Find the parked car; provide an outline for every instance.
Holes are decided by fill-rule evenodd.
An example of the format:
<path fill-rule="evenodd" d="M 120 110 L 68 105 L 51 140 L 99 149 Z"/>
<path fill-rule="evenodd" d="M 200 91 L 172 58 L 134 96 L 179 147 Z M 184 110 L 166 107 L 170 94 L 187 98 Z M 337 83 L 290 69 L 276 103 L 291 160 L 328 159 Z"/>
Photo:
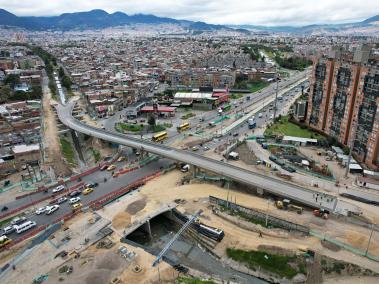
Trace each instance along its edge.
<path fill-rule="evenodd" d="M 46 206 L 38 208 L 35 212 L 38 216 L 39 215 L 45 212 L 46 212 L 46 211 L 48 208 L 48 206 Z"/>
<path fill-rule="evenodd" d="M 127 158 L 124 156 L 120 156 L 117 160 L 117 162 L 121 162 L 125 160 Z"/>
<path fill-rule="evenodd" d="M 109 165 L 105 164 L 101 166 L 100 169 L 102 171 L 106 170 L 108 167 L 108 166 Z"/>
<path fill-rule="evenodd" d="M 91 187 L 84 189 L 82 193 L 84 195 L 86 195 L 92 192 L 93 192 L 93 188 L 89 188 Z"/>
<path fill-rule="evenodd" d="M 199 150 L 199 146 L 194 146 L 190 149 L 193 151 L 198 151 Z"/>
<path fill-rule="evenodd" d="M 70 204 L 74 204 L 82 200 L 81 199 L 80 197 L 72 197 L 74 198 L 70 198 L 69 201 Z"/>
<path fill-rule="evenodd" d="M 111 171 L 115 169 L 116 169 L 116 165 L 113 164 L 107 167 L 107 171 Z"/>
<path fill-rule="evenodd" d="M 52 192 L 55 193 L 59 192 L 65 189 L 65 186 L 63 185 L 58 185 L 58 186 L 54 188 Z"/>
<path fill-rule="evenodd" d="M 74 190 L 76 191 L 71 192 L 69 196 L 72 197 L 74 197 L 80 195 L 82 192 L 78 190 Z"/>
<path fill-rule="evenodd" d="M 60 206 L 58 205 L 53 205 L 49 207 L 48 208 L 46 211 L 46 215 L 49 215 L 58 210 Z"/>

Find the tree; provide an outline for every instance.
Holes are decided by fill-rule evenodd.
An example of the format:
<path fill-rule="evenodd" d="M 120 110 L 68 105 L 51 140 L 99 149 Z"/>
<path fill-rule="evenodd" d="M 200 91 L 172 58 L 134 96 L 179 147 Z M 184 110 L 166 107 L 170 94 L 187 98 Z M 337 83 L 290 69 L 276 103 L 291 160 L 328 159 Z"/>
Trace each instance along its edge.
<path fill-rule="evenodd" d="M 0 103 L 4 103 L 7 102 L 12 95 L 12 91 L 9 86 L 4 86 L 0 87 Z"/>
<path fill-rule="evenodd" d="M 153 115 L 149 115 L 148 120 L 148 124 L 151 126 L 155 126 L 156 124 L 156 120 L 154 116 Z"/>
<path fill-rule="evenodd" d="M 64 75 L 62 78 L 62 86 L 64 86 L 67 90 L 71 90 L 71 83 L 72 85 L 70 78 L 68 76 Z"/>
<path fill-rule="evenodd" d="M 64 77 L 65 75 L 64 69 L 61 67 L 60 66 L 58 73 L 60 78 Z"/>
<path fill-rule="evenodd" d="M 8 85 L 13 89 L 15 86 L 16 85 L 20 83 L 20 76 L 16 74 L 10 74 L 6 76 L 4 80 L 4 84 L 7 85 Z"/>

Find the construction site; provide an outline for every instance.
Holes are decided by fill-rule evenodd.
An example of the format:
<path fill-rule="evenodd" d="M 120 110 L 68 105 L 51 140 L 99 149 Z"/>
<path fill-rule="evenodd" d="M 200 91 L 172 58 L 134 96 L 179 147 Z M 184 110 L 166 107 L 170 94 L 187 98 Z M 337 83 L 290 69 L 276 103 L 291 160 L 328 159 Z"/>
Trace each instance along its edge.
<path fill-rule="evenodd" d="M 32 240 L 27 240 L 1 253 L 1 265 L 6 271 L 1 274 L 1 283 L 171 283 L 183 281 L 183 277 L 206 279 L 219 283 L 227 281 L 231 283 L 356 283 L 360 281 L 367 283 L 377 283 L 379 272 L 379 233 L 368 226 L 358 217 L 345 217 L 316 215 L 312 210 L 282 199 L 260 194 L 253 189 L 203 172 L 200 178 L 189 172 L 183 173 L 177 170 L 173 170 L 148 182 L 141 187 L 97 210 L 85 210 L 73 218 L 50 227 Z M 179 237 L 155 265 L 156 258 L 165 246 L 192 216 L 198 214 L 195 220 Z M 379 221 L 375 208 L 368 205 L 363 207 L 365 217 L 375 222 Z M 250 253 L 264 255 L 252 261 L 247 257 Z M 202 226 L 212 229 L 216 234 L 209 234 Z M 12 268 L 4 268 L 13 258 Z"/>

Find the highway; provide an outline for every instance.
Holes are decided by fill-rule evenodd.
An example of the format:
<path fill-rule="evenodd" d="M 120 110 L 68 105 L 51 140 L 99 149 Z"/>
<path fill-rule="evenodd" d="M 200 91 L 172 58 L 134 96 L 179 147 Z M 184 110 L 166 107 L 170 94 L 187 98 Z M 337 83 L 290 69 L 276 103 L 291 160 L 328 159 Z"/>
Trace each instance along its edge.
<path fill-rule="evenodd" d="M 118 133 L 113 131 L 109 131 L 94 127 L 81 122 L 72 116 L 72 111 L 76 102 L 72 101 L 64 105 L 58 103 L 57 108 L 58 116 L 62 123 L 74 130 L 87 135 L 99 138 L 103 140 L 145 151 L 173 160 L 190 164 L 197 167 L 202 168 L 242 183 L 255 187 L 263 189 L 268 192 L 273 194 L 291 199 L 314 208 L 323 208 L 333 212 L 345 215 L 352 211 L 356 213 L 359 209 L 355 206 L 337 198 L 334 196 L 325 194 L 322 199 L 318 197 L 318 192 L 305 188 L 280 180 L 241 168 L 208 158 L 192 152 L 176 149 L 165 145 L 159 144 Z"/>
<path fill-rule="evenodd" d="M 172 161 L 165 159 L 160 159 L 159 161 L 150 163 L 143 167 L 134 171 L 127 173 L 116 178 L 112 178 L 110 172 L 106 171 L 98 171 L 82 178 L 82 182 L 98 182 L 99 186 L 95 187 L 93 192 L 87 195 L 80 195 L 81 201 L 84 206 L 104 195 L 122 187 L 126 186 L 140 179 L 159 171 L 161 167 L 167 167 L 171 165 Z M 36 215 L 34 210 L 26 216 L 28 219 L 36 222 L 38 227 L 48 224 L 50 224 L 60 217 L 64 216 L 72 211 L 71 206 L 67 200 L 65 203 L 61 204 L 59 209 L 50 215 L 42 214 Z M 20 234 L 15 233 L 7 234 L 7 236 L 14 240 L 29 232 L 29 230 Z M 44 193 L 38 193 L 31 196 L 32 200 L 37 200 L 47 195 Z M 30 202 L 29 196 L 27 197 L 16 201 L 22 204 Z M 48 204 L 51 199 L 35 206 L 34 209 Z M 19 204 L 10 203 L 9 206 L 14 205 L 9 209 L 17 208 Z M 76 184 L 76 182 L 71 182 L 67 185 L 70 186 Z M 104 177 L 107 177 L 107 182 L 104 182 Z M 8 225 L 2 225 L 5 227 Z M 65 194 L 59 196 L 66 195 Z"/>

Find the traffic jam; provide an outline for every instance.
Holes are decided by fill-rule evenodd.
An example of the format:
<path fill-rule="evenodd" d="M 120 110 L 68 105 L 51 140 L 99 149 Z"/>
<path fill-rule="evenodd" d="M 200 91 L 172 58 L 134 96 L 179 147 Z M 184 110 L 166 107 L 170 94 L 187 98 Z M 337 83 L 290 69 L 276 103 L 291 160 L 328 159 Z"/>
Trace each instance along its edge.
<path fill-rule="evenodd" d="M 45 221 L 49 221 L 48 217 L 62 208 L 63 206 L 66 212 L 74 211 L 80 209 L 83 205 L 81 195 L 86 196 L 93 192 L 98 185 L 96 182 L 88 182 L 80 187 L 62 196 L 56 198 L 49 202 L 49 204 L 38 208 L 33 213 L 26 217 L 25 216 L 12 218 L 10 221 L 3 225 L 0 234 L 0 248 L 1 248 L 12 242 L 12 238 L 14 239 L 33 228 L 37 227 L 38 220 Z M 57 195 L 66 189 L 66 186 L 62 185 L 57 185 L 52 191 L 54 195 Z"/>

